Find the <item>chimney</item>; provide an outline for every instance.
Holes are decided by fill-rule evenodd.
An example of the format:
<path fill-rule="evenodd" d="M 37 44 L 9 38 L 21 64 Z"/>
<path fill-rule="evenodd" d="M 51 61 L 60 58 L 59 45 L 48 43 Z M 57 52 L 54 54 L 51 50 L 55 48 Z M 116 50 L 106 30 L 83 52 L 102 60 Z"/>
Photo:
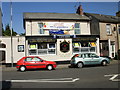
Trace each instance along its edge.
<path fill-rule="evenodd" d="M 78 13 L 78 14 L 83 16 L 84 15 L 83 12 L 82 5 L 80 5 L 77 10 L 76 13 Z"/>

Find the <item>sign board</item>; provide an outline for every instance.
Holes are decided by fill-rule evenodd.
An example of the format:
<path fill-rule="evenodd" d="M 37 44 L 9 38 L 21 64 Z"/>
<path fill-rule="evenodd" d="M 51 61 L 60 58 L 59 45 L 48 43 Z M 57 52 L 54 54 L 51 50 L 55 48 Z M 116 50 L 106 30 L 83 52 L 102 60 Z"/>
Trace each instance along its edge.
<path fill-rule="evenodd" d="M 24 52 L 24 45 L 18 45 L 18 52 Z"/>
<path fill-rule="evenodd" d="M 76 23 L 71 23 L 59 22 L 44 22 L 43 25 L 43 29 L 73 29 L 74 28 L 74 24 Z"/>
<path fill-rule="evenodd" d="M 69 51 L 70 47 L 69 48 L 69 43 L 65 41 L 64 41 L 60 43 L 60 51 L 65 53 Z"/>

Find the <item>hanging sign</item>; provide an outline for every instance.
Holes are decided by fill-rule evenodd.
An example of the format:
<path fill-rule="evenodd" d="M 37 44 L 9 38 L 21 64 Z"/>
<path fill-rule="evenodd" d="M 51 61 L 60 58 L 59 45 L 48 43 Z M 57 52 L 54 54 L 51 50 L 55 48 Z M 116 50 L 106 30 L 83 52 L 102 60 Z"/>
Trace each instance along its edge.
<path fill-rule="evenodd" d="M 60 51 L 65 53 L 69 51 L 70 47 L 69 48 L 69 43 L 65 41 L 64 41 L 60 43 Z"/>
<path fill-rule="evenodd" d="M 43 24 L 43 29 L 73 29 L 74 28 L 74 24 L 76 23 L 71 23 L 59 22 L 46 22 L 44 23 Z"/>

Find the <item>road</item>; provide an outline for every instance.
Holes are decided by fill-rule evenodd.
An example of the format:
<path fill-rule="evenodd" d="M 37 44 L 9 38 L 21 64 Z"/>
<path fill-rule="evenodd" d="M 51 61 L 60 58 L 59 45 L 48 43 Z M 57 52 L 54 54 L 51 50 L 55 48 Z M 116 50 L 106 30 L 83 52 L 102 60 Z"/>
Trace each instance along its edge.
<path fill-rule="evenodd" d="M 15 70 L 9 71 L 3 71 L 2 77 L 3 81 L 3 88 L 118 88 L 118 85 L 120 81 L 119 76 L 120 73 L 118 71 L 118 64 L 112 64 L 108 66 L 88 66 L 81 69 L 77 68 L 62 68 L 51 71 L 45 70 L 29 70 L 25 72 L 20 72 Z"/>

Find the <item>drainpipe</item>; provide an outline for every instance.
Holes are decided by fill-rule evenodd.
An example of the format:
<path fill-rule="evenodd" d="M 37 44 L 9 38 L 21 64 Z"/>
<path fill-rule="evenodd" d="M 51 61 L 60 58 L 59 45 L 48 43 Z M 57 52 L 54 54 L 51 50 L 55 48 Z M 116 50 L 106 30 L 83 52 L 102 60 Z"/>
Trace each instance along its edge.
<path fill-rule="evenodd" d="M 98 40 L 96 42 L 97 46 L 96 50 L 97 48 L 97 55 L 100 55 L 100 49 L 99 42 L 99 38 L 95 38 Z"/>
<path fill-rule="evenodd" d="M 116 29 L 117 41 L 115 40 L 116 41 L 115 44 L 115 46 L 117 42 L 117 56 L 119 55 L 118 52 L 119 48 L 120 50 L 119 43 L 119 30 L 118 32 L 119 28 L 119 26 L 120 25 L 116 24 Z M 119 59 L 118 57 L 116 58 Z M 115 37 L 115 39 L 116 39 L 116 38 Z"/>
<path fill-rule="evenodd" d="M 113 57 L 111 55 L 111 43 L 109 38 L 108 40 L 108 47 L 109 53 L 109 57 Z"/>

